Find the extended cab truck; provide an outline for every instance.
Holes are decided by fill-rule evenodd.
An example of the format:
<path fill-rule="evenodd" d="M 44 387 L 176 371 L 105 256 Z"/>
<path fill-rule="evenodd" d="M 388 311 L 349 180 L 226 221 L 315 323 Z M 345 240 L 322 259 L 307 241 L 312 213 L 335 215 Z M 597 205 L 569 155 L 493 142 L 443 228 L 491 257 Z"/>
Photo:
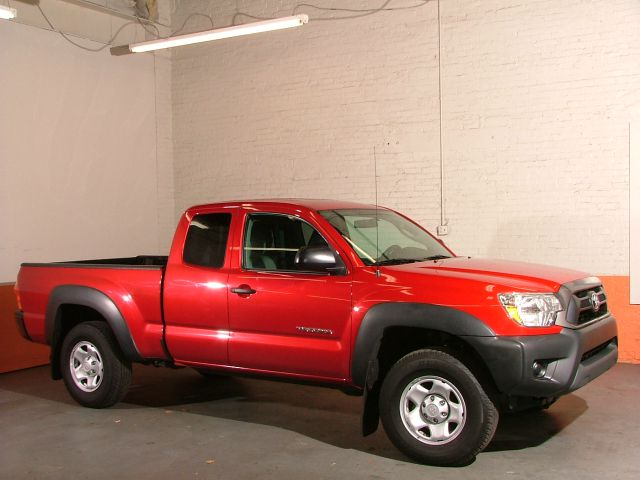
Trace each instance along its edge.
<path fill-rule="evenodd" d="M 22 264 L 16 286 L 19 308 L 15 318 L 25 338 L 51 346 L 52 378 L 63 379 L 71 395 L 82 405 L 101 409 L 122 400 L 131 380 L 131 363 L 194 367 L 203 374 L 220 373 L 261 375 L 323 384 L 364 396 L 363 433 L 373 433 L 381 419 L 388 436 L 401 451 L 422 462 L 440 465 L 467 464 L 492 440 L 500 411 L 547 407 L 559 396 L 578 389 L 613 366 L 617 359 L 617 329 L 600 280 L 580 272 L 523 263 L 474 259 L 458 256 L 416 224 L 392 210 L 347 202 L 311 200 L 223 202 L 190 208 L 181 219 L 168 257 L 142 257 L 44 264 Z"/>

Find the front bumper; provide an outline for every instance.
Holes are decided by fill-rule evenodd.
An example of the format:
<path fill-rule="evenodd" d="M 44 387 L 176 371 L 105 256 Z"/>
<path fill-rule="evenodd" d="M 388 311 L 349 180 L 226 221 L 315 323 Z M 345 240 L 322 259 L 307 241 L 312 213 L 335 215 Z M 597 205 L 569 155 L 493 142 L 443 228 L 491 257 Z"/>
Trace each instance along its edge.
<path fill-rule="evenodd" d="M 484 360 L 500 392 L 509 395 L 540 397 L 551 397 L 565 394 L 580 388 L 612 367 L 617 361 L 618 354 L 617 327 L 615 317 L 610 316 L 579 329 L 564 328 L 559 334 L 549 335 L 498 337 L 466 337 Z M 534 374 L 533 363 L 537 361 L 547 365 L 546 373 L 538 379 Z"/>

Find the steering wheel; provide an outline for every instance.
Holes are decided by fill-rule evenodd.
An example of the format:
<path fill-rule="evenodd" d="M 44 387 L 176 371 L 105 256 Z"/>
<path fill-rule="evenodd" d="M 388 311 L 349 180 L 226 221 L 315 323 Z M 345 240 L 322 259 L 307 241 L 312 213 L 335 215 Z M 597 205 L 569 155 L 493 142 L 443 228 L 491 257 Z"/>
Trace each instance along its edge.
<path fill-rule="evenodd" d="M 394 244 L 385 249 L 385 250 L 381 255 L 379 259 L 380 260 L 390 259 L 397 258 L 402 250 L 402 246 L 395 244 Z"/>

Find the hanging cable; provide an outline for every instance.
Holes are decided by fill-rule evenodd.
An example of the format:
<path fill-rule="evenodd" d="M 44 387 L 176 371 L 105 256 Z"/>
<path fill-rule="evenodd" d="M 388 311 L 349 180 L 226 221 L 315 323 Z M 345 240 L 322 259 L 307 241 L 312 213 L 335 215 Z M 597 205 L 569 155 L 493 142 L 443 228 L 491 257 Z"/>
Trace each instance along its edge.
<path fill-rule="evenodd" d="M 310 17 L 310 21 L 321 21 L 344 20 L 359 18 L 375 14 L 384 11 L 408 10 L 422 7 L 433 0 L 423 0 L 416 4 L 399 7 L 388 7 L 392 0 L 386 0 L 379 8 L 365 9 L 356 9 L 336 7 L 324 7 L 308 3 L 300 3 L 295 5 L 291 13 L 295 15 L 298 9 L 303 8 L 311 8 L 320 11 L 333 12 L 356 13 L 352 15 L 337 17 Z M 257 20 L 270 20 L 274 17 L 255 16 L 246 12 L 237 11 L 232 18 L 232 24 L 235 25 L 237 17 L 245 17 Z"/>
<path fill-rule="evenodd" d="M 39 3 L 37 3 L 36 6 L 40 12 L 46 22 L 52 30 L 60 35 L 68 42 L 77 47 L 87 51 L 94 52 L 99 52 L 112 45 L 113 40 L 117 37 L 124 28 L 130 25 L 135 25 L 137 22 L 131 21 L 126 23 L 122 25 L 110 39 L 105 44 L 100 47 L 94 48 L 84 46 L 73 41 L 68 35 L 61 31 L 56 28 L 45 13 L 41 7 Z"/>
<path fill-rule="evenodd" d="M 113 34 L 109 40 L 100 47 L 94 48 L 84 46 L 72 40 L 69 35 L 57 29 L 42 8 L 39 3 L 35 4 L 44 19 L 51 29 L 60 35 L 68 42 L 77 47 L 90 52 L 100 52 L 108 47 L 113 46 L 113 42 L 126 26 L 139 24 L 147 33 L 158 39 L 171 37 L 183 31 L 187 24 L 192 18 L 199 17 L 207 18 L 211 24 L 211 28 L 214 29 L 214 20 L 212 16 L 204 13 L 195 12 L 187 16 L 180 27 L 165 36 L 160 35 L 159 29 L 155 23 L 137 16 L 133 17 L 137 20 L 125 23 Z M 368 9 L 358 9 L 335 7 L 324 7 L 309 3 L 298 3 L 293 8 L 293 15 L 299 8 L 310 8 L 322 12 L 332 12 L 353 13 L 354 15 L 341 16 L 337 17 L 320 17 L 310 18 L 314 21 L 321 21 L 344 20 L 359 18 L 376 14 L 383 11 L 409 10 L 422 7 L 433 0 L 421 0 L 417 4 L 397 7 L 388 7 L 393 0 L 385 0 L 380 7 Z M 246 12 L 237 11 L 232 18 L 232 24 L 234 26 L 238 17 L 244 17 L 257 20 L 270 20 L 274 17 L 266 17 L 253 15 Z M 149 29 L 148 26 L 152 26 L 153 30 Z"/>

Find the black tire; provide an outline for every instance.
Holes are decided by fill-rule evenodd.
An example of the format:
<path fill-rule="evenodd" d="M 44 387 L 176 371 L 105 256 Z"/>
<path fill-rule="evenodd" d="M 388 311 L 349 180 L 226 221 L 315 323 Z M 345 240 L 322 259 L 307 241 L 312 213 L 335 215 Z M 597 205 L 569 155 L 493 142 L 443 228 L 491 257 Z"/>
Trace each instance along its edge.
<path fill-rule="evenodd" d="M 466 366 L 453 356 L 438 350 L 425 349 L 412 352 L 401 359 L 391 368 L 383 381 L 380 396 L 380 415 L 387 435 L 397 448 L 408 456 L 422 463 L 443 466 L 467 465 L 486 447 L 493 437 L 498 423 L 499 415 L 498 410 L 476 378 Z M 410 398 L 422 399 L 420 404 L 412 402 Z"/>
<path fill-rule="evenodd" d="M 79 324 L 72 328 L 63 340 L 60 359 L 60 367 L 65 385 L 71 396 L 81 405 L 92 408 L 104 408 L 112 406 L 124 398 L 126 394 L 131 381 L 131 364 L 122 353 L 110 327 L 104 322 L 92 321 Z"/>

